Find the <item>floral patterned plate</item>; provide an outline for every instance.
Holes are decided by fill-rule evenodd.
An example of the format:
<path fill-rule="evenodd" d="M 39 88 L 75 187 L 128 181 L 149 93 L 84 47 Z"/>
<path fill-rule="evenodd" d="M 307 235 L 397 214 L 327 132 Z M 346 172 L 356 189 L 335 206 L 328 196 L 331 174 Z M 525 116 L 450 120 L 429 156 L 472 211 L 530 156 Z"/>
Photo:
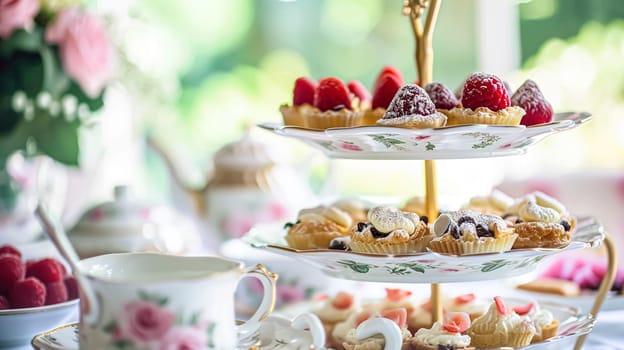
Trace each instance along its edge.
<path fill-rule="evenodd" d="M 325 130 L 288 126 L 277 123 L 263 123 L 258 126 L 280 135 L 292 137 L 303 141 L 324 152 L 328 157 L 354 159 L 448 159 L 489 157 L 515 155 L 525 153 L 529 147 L 546 137 L 555 133 L 572 129 L 591 119 L 591 114 L 583 112 L 556 113 L 553 122 L 529 127 L 519 126 L 499 126 L 478 124 L 454 126 L 431 129 L 407 129 L 390 127 L 367 126 L 343 128 L 332 128 Z"/>
<path fill-rule="evenodd" d="M 446 283 L 501 279 L 524 274 L 533 271 L 541 260 L 548 256 L 558 253 L 583 248 L 600 246 L 604 238 L 603 226 L 594 217 L 578 217 L 577 228 L 572 236 L 572 242 L 565 247 L 553 249 L 521 249 L 500 253 L 480 254 L 465 256 L 446 255 L 430 251 L 411 255 L 398 255 L 394 256 L 367 254 L 347 251 L 317 249 L 313 250 L 298 250 L 289 248 L 283 240 L 285 230 L 275 225 L 257 225 L 243 239 L 255 247 L 300 260 L 319 269 L 327 275 L 344 279 L 375 282 L 400 283 Z"/>

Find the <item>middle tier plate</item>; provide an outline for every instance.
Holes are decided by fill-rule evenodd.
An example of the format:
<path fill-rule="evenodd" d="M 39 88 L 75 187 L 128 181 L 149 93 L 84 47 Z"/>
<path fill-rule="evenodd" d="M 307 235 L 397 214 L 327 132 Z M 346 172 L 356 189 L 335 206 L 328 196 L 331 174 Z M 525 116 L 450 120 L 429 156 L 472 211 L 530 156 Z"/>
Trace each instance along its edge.
<path fill-rule="evenodd" d="M 591 119 L 591 114 L 583 112 L 556 113 L 551 123 L 527 127 L 521 126 L 503 126 L 478 124 L 453 126 L 430 129 L 408 129 L 393 127 L 369 126 L 334 128 L 324 130 L 282 125 L 277 123 L 264 123 L 257 125 L 278 135 L 296 138 L 320 150 L 330 158 L 357 159 L 445 159 L 478 158 L 516 155 L 525 153 L 529 147 L 546 137 L 555 133 L 572 129 Z"/>
<path fill-rule="evenodd" d="M 348 251 L 316 249 L 312 250 L 298 250 L 287 247 L 286 243 L 281 238 L 286 234 L 280 225 L 257 225 L 243 239 L 254 247 L 297 259 L 316 267 L 328 276 L 345 279 L 374 282 L 399 283 L 446 283 L 501 279 L 521 275 L 533 271 L 541 260 L 551 255 L 572 250 L 599 246 L 604 239 L 603 227 L 594 217 L 578 217 L 577 228 L 573 234 L 571 243 L 565 247 L 553 249 L 538 248 L 534 249 L 519 249 L 501 253 L 496 253 L 460 256 L 447 255 L 429 251 L 410 255 L 397 255 L 393 256 L 366 254 Z"/>

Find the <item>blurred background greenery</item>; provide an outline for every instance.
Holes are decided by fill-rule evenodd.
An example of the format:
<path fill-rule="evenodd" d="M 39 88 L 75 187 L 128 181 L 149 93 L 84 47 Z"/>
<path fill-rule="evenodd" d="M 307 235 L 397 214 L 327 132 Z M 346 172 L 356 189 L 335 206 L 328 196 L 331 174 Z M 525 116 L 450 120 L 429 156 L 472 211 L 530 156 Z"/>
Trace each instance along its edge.
<path fill-rule="evenodd" d="M 111 166 L 102 166 L 100 178 L 109 183 L 132 182 L 150 195 L 167 196 L 167 176 L 161 161 L 147 150 L 128 152 L 129 148 L 138 149 L 147 134 L 175 153 L 189 184 L 201 185 L 211 167 L 211 155 L 220 147 L 242 136 L 246 128 L 258 122 L 282 121 L 277 106 L 291 100 L 294 80 L 301 75 L 317 79 L 327 76 L 336 76 L 345 80 L 358 79 L 370 88 L 380 68 L 389 64 L 401 69 L 407 81 L 416 80 L 413 39 L 408 20 L 401 13 L 401 1 L 369 0 L 241 0 L 219 1 L 185 0 L 95 2 L 101 11 L 124 19 L 111 22 L 111 28 L 122 53 L 119 62 L 121 84 L 118 93 L 112 92 L 100 141 L 106 150 L 96 158 Z M 624 118 L 624 71 L 619 66 L 624 59 L 624 11 L 619 0 L 584 1 L 580 0 L 501 1 L 495 0 L 444 0 L 434 36 L 434 79 L 455 89 L 469 73 L 479 70 L 499 74 L 515 88 L 528 77 L 536 81 L 557 111 L 590 111 L 596 118 L 586 126 L 551 138 L 531 149 L 528 156 L 497 159 L 444 161 L 438 162 L 442 193 L 487 192 L 491 186 L 505 179 L 597 169 L 616 171 L 624 170 Z M 317 191 L 398 196 L 422 193 L 421 162 L 328 161 L 300 143 L 254 130 L 256 136 L 289 152 L 285 159 L 312 165 L 311 183 Z M 458 173 L 479 175 L 470 189 L 456 177 Z M 392 181 L 387 181 L 387 172 L 400 169 Z"/>

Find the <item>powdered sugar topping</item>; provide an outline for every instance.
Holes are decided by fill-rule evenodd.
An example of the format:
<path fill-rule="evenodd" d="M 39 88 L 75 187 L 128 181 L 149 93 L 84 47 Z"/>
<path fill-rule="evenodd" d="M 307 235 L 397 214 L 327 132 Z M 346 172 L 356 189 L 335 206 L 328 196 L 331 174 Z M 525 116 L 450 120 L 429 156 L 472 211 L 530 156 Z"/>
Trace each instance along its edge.
<path fill-rule="evenodd" d="M 436 113 L 435 105 L 429 97 L 425 90 L 415 84 L 407 84 L 399 89 L 392 100 L 385 114 L 384 114 L 383 119 L 391 119 L 409 116 L 428 116 Z"/>

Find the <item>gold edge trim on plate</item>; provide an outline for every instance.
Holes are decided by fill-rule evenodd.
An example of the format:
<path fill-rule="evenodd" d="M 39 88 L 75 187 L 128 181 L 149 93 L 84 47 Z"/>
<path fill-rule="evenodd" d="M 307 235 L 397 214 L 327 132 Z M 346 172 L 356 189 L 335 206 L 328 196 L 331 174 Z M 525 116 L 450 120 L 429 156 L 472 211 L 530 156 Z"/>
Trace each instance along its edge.
<path fill-rule="evenodd" d="M 35 343 L 38 339 L 39 338 L 47 336 L 58 332 L 64 329 L 69 328 L 77 327 L 79 323 L 69 323 L 71 324 L 67 324 L 59 326 L 47 331 L 38 334 L 33 337 L 31 341 L 31 345 L 34 349 L 39 350 L 45 350 L 45 349 L 38 346 Z"/>

